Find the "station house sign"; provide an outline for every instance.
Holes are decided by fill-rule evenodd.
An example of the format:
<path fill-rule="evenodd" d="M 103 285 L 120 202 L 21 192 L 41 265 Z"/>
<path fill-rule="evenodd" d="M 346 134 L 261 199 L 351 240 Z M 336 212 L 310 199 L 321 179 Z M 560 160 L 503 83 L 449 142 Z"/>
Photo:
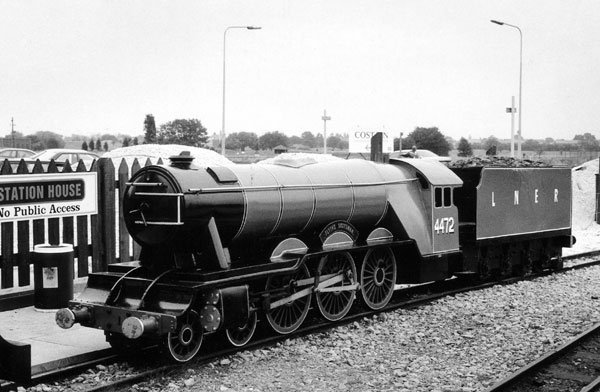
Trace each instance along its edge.
<path fill-rule="evenodd" d="M 0 176 L 0 222 L 9 221 L 81 215 L 92 215 L 98 213 L 97 172 L 79 172 L 77 173 L 38 174 Z"/>

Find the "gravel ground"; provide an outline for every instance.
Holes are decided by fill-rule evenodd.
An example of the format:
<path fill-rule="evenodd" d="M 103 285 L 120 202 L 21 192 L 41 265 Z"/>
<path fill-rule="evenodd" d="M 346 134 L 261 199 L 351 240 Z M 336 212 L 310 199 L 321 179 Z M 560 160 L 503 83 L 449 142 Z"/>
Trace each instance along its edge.
<path fill-rule="evenodd" d="M 329 332 L 288 341 L 268 350 L 243 352 L 228 359 L 155 384 L 149 383 L 153 390 L 186 388 L 186 380 L 190 390 L 201 388 L 205 391 L 296 391 L 383 390 L 406 391 L 479 391 L 600 321 L 600 266 L 506 286 L 499 285 L 484 290 L 441 299 L 431 305 L 413 310 L 400 310 L 347 326 L 339 327 Z"/>
<path fill-rule="evenodd" d="M 397 391 L 480 391 L 600 321 L 600 266 L 505 286 L 499 285 L 483 290 L 441 299 L 417 309 L 391 312 L 315 335 L 288 340 L 268 349 L 245 351 L 204 366 L 185 370 L 153 379 L 126 389 L 145 391 L 306 391 L 382 390 Z M 40 385 L 29 390 L 42 391 L 84 390 L 100 382 L 129 374 L 132 369 L 122 364 L 91 370 L 62 385 Z"/>

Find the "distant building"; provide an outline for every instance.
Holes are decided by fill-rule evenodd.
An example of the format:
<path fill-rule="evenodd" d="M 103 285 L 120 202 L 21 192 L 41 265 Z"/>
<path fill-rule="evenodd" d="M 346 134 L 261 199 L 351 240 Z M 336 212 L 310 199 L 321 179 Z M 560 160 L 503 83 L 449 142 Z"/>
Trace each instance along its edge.
<path fill-rule="evenodd" d="M 288 151 L 287 147 L 282 145 L 279 145 L 273 148 L 274 152 L 276 154 L 286 153 Z"/>

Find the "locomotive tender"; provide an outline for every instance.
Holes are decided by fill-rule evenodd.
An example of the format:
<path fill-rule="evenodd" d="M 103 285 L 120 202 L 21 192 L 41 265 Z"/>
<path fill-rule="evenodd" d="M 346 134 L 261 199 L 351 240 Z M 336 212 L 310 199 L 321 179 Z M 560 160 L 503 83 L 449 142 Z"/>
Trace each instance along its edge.
<path fill-rule="evenodd" d="M 385 307 L 400 284 L 442 280 L 454 275 L 503 276 L 560 266 L 562 247 L 571 245 L 571 170 L 558 168 L 472 168 L 451 170 L 441 163 L 419 159 L 392 159 L 388 165 L 362 160 L 345 160 L 316 163 L 312 158 L 279 160 L 272 164 L 199 167 L 186 152 L 171 158 L 171 164 L 147 166 L 134 174 L 126 188 L 122 210 L 130 235 L 141 245 L 140 262 L 111 264 L 106 272 L 89 274 L 86 290 L 66 308 L 57 312 L 56 321 L 65 329 L 76 323 L 104 330 L 108 341 L 115 347 L 146 338 L 161 340 L 173 359 L 183 362 L 195 357 L 205 336 L 222 330 L 230 343 L 241 347 L 252 338 L 260 314 L 277 333 L 286 334 L 295 331 L 307 317 L 313 298 L 322 317 L 332 321 L 345 317 L 358 294 L 366 306 L 375 310 Z"/>

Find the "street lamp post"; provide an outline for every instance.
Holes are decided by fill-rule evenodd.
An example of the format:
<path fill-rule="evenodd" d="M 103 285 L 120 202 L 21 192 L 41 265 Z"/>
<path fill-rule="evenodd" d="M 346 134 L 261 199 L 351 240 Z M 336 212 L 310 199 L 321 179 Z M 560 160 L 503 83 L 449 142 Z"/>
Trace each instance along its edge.
<path fill-rule="evenodd" d="M 523 46 L 523 38 L 521 29 L 518 26 L 503 22 L 495 20 L 491 20 L 491 22 L 500 25 L 505 25 L 517 29 L 520 35 L 520 54 L 519 77 L 519 94 L 518 125 L 518 129 L 517 136 L 518 134 L 517 147 L 518 145 L 517 153 L 518 157 L 522 158 L 521 150 L 522 136 L 521 138 L 522 132 L 522 68 Z"/>
<path fill-rule="evenodd" d="M 516 111 L 517 111 L 515 107 L 515 99 L 514 94 L 511 98 L 511 106 L 510 108 L 506 108 L 507 113 L 511 113 L 511 136 L 510 143 L 511 141 L 510 149 L 511 157 L 513 158 L 515 157 L 514 144 L 514 119 Z"/>
<path fill-rule="evenodd" d="M 225 128 L 225 112 L 226 80 L 226 40 L 227 32 L 231 29 L 237 29 L 258 30 L 262 27 L 254 26 L 230 26 L 225 29 L 224 33 L 223 44 L 223 91 L 222 114 L 222 119 L 221 142 L 221 154 L 225 157 L 225 141 L 226 137 Z"/>

